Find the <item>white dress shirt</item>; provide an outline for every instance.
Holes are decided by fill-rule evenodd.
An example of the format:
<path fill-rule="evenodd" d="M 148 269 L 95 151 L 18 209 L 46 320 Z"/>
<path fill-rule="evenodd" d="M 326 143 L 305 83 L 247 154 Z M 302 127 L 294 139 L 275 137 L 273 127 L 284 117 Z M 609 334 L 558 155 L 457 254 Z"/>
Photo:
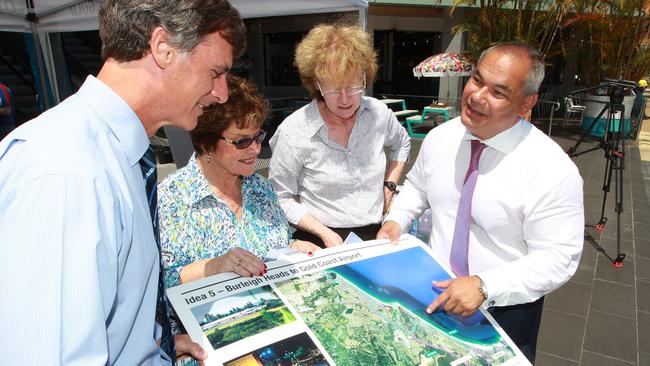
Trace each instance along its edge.
<path fill-rule="evenodd" d="M 157 365 L 163 363 L 155 338 L 155 314 L 159 261 L 139 161 L 148 146 L 148 138 L 141 122 L 129 106 L 102 82 L 90 76 L 77 93 L 55 107 L 16 129 L 0 143 L 0 327 L 0 365 Z"/>
<path fill-rule="evenodd" d="M 362 97 L 355 123 L 345 148 L 329 138 L 328 128 L 319 111 L 316 100 L 295 112 L 283 121 L 270 141 L 273 153 L 269 169 L 269 179 L 273 185 L 289 222 L 296 225 L 308 212 L 326 226 L 337 228 L 356 227 L 379 223 L 382 217 L 384 201 L 383 185 L 387 161 L 406 162 L 410 151 L 410 138 L 393 113 L 385 104 L 372 97 Z"/>
<path fill-rule="evenodd" d="M 577 168 L 562 149 L 546 135 L 522 119 L 511 128 L 483 142 L 487 145 L 479 161 L 479 174 L 473 197 L 468 259 L 470 275 L 477 275 L 485 282 L 489 295 L 487 305 L 503 306 L 531 302 L 559 287 L 573 275 L 577 268 L 583 245 L 584 219 L 582 181 Z M 432 247 L 443 258 L 449 259 L 460 193 L 469 164 L 471 139 L 475 139 L 466 129 L 458 117 L 432 130 L 423 141 L 418 158 L 408 175 L 404 187 L 394 200 L 391 210 L 385 220 L 395 220 L 405 232 L 411 220 L 431 206 L 433 222 L 430 241 Z"/>

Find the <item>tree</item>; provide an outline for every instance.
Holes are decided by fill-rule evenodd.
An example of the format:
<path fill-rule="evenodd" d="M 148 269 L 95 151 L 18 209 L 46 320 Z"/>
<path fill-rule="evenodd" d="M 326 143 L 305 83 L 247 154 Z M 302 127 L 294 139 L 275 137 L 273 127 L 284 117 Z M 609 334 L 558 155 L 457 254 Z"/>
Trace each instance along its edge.
<path fill-rule="evenodd" d="M 556 1 L 534 0 L 454 0 L 451 12 L 455 11 L 458 6 L 474 6 L 479 8 L 473 14 L 453 28 L 453 32 L 468 31 L 470 45 L 470 55 L 476 59 L 480 52 L 492 45 L 505 41 L 520 41 L 537 48 L 545 60 L 555 56 L 562 56 L 567 64 L 576 63 L 576 71 L 582 84 L 588 86 L 597 85 L 603 77 L 618 79 L 637 80 L 650 72 L 650 49 L 642 47 L 642 41 L 650 36 L 649 0 L 562 0 Z"/>
<path fill-rule="evenodd" d="M 596 85 L 605 77 L 613 79 L 637 80 L 646 75 L 650 70 L 650 49 L 642 47 L 642 39 L 649 37 L 650 19 L 645 9 L 650 3 L 646 0 L 615 1 L 592 0 L 576 2 L 574 14 L 563 24 L 563 28 L 566 40 L 565 54 L 568 59 L 576 60 L 578 74 L 582 83 L 588 86 Z"/>

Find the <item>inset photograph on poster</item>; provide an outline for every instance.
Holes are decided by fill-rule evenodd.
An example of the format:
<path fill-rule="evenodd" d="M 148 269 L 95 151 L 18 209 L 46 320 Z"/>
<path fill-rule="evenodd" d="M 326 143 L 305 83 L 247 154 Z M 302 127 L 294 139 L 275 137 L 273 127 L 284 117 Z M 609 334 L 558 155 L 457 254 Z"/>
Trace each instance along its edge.
<path fill-rule="evenodd" d="M 225 362 L 223 366 L 289 366 L 298 365 L 321 366 L 330 366 L 324 356 L 310 337 L 305 333 L 301 333 L 296 335 L 268 345 L 255 350 L 235 359 Z"/>
<path fill-rule="evenodd" d="M 295 316 L 290 312 L 282 301 L 268 285 L 258 288 L 242 292 L 235 295 L 197 306 L 191 309 L 193 314 L 210 343 L 215 350 L 248 337 L 279 326 L 290 323 L 296 320 Z"/>

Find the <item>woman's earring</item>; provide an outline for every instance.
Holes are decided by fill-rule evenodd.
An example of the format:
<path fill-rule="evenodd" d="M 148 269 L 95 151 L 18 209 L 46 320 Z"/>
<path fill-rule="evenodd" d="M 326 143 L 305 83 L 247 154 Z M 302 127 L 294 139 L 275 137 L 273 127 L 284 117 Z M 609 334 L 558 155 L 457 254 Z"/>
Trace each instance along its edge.
<path fill-rule="evenodd" d="M 211 163 L 211 157 L 209 153 L 208 153 L 206 157 L 207 162 L 210 163 Z"/>

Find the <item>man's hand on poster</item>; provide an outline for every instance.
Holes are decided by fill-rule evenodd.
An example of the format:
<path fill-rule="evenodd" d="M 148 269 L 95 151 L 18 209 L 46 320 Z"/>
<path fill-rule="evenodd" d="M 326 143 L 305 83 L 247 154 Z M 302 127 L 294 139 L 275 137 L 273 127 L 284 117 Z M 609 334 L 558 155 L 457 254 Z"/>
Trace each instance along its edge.
<path fill-rule="evenodd" d="M 427 308 L 426 311 L 429 315 L 440 308 L 447 312 L 458 315 L 466 316 L 470 316 L 478 309 L 485 299 L 480 290 L 480 279 L 476 276 L 467 276 L 443 281 L 432 281 L 432 285 L 438 288 L 445 289 Z"/>
<path fill-rule="evenodd" d="M 188 334 L 178 334 L 174 336 L 174 340 L 176 351 L 176 358 L 179 359 L 186 357 L 191 357 L 197 360 L 201 366 L 204 365 L 203 361 L 208 357 L 207 353 L 199 344 L 192 342 L 192 341 Z"/>
<path fill-rule="evenodd" d="M 401 234 L 401 229 L 398 223 L 394 221 L 390 220 L 384 223 L 381 228 L 376 235 L 376 239 L 388 239 L 394 244 L 398 244 L 399 239 Z"/>

